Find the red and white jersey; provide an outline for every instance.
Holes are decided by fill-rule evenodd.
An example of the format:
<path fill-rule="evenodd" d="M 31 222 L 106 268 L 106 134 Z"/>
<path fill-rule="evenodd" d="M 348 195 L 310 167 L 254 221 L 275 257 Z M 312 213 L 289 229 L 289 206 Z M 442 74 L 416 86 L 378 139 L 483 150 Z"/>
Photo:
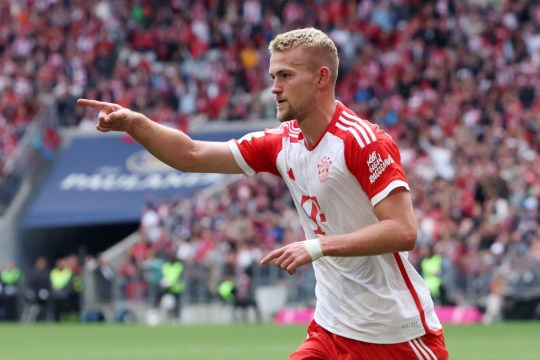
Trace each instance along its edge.
<path fill-rule="evenodd" d="M 258 172 L 269 172 L 282 177 L 287 184 L 298 211 L 303 228 L 308 239 L 326 235 L 349 233 L 377 222 L 374 206 L 397 187 L 409 188 L 400 160 L 399 151 L 393 139 L 376 125 L 361 119 L 337 101 L 336 112 L 324 135 L 312 149 L 307 148 L 301 131 L 295 120 L 286 122 L 275 128 L 249 134 L 238 140 L 232 140 L 228 143 L 236 160 L 247 176 L 251 176 Z M 441 325 L 434 311 L 434 306 L 424 281 L 407 259 L 407 252 L 361 257 L 323 257 L 313 263 L 317 282 L 316 289 L 317 303 L 314 318 L 319 325 L 336 334 L 361 341 L 381 344 L 404 342 L 421 336 L 428 332 L 441 329 Z"/>

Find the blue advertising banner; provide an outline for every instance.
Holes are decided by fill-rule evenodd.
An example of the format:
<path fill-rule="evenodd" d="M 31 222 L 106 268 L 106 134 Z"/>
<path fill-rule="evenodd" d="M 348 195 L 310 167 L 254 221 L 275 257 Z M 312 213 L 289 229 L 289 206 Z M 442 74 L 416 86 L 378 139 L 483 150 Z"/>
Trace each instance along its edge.
<path fill-rule="evenodd" d="M 23 224 L 27 228 L 89 225 L 134 222 L 139 221 L 146 196 L 151 194 L 157 202 L 163 196 L 176 196 L 189 197 L 198 189 L 205 188 L 222 181 L 229 175 L 215 174 L 185 173 L 175 170 L 160 162 L 137 143 L 120 136 L 92 136 L 75 138 L 60 156 L 51 172 L 26 212 Z M 204 135 L 205 140 L 217 141 L 238 138 L 245 133 L 230 133 Z"/>

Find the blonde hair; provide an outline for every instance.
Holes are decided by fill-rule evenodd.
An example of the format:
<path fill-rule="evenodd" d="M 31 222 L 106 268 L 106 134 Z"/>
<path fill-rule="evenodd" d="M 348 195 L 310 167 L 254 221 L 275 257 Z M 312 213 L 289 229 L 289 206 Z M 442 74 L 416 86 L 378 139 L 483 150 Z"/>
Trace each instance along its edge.
<path fill-rule="evenodd" d="M 318 64 L 326 66 L 330 69 L 332 82 L 335 85 L 338 73 L 339 60 L 337 48 L 335 44 L 328 35 L 317 29 L 311 27 L 293 30 L 277 35 L 269 44 L 268 48 L 271 55 L 275 52 L 283 52 L 298 48 L 304 49 L 312 53 L 312 56 L 307 57 L 311 62 L 310 66 L 314 66 L 313 62 L 318 60 Z"/>

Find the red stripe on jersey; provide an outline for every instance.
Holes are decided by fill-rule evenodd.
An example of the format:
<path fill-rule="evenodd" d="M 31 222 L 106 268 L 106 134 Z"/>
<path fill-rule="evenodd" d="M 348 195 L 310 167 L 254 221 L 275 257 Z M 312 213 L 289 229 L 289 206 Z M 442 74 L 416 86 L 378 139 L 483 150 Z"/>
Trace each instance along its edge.
<path fill-rule="evenodd" d="M 425 313 L 420 301 L 419 297 L 406 271 L 402 260 L 399 253 L 393 253 L 394 257 L 399 268 L 401 274 L 413 299 L 418 310 L 420 315 L 422 324 L 427 334 L 434 334 L 435 332 L 428 327 L 427 322 L 425 317 Z"/>

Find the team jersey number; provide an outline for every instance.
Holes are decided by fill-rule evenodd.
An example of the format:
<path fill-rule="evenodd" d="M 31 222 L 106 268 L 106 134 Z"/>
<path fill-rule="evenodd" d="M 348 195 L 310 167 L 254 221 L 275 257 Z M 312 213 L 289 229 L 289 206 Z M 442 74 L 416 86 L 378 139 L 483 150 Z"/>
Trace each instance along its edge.
<path fill-rule="evenodd" d="M 309 196 L 303 195 L 301 201 L 301 205 L 302 207 L 314 222 L 316 224 L 316 228 L 314 232 L 319 235 L 323 235 L 327 234 L 321 229 L 321 223 L 326 222 L 326 218 L 324 214 L 321 210 L 317 197 L 313 196 Z"/>

